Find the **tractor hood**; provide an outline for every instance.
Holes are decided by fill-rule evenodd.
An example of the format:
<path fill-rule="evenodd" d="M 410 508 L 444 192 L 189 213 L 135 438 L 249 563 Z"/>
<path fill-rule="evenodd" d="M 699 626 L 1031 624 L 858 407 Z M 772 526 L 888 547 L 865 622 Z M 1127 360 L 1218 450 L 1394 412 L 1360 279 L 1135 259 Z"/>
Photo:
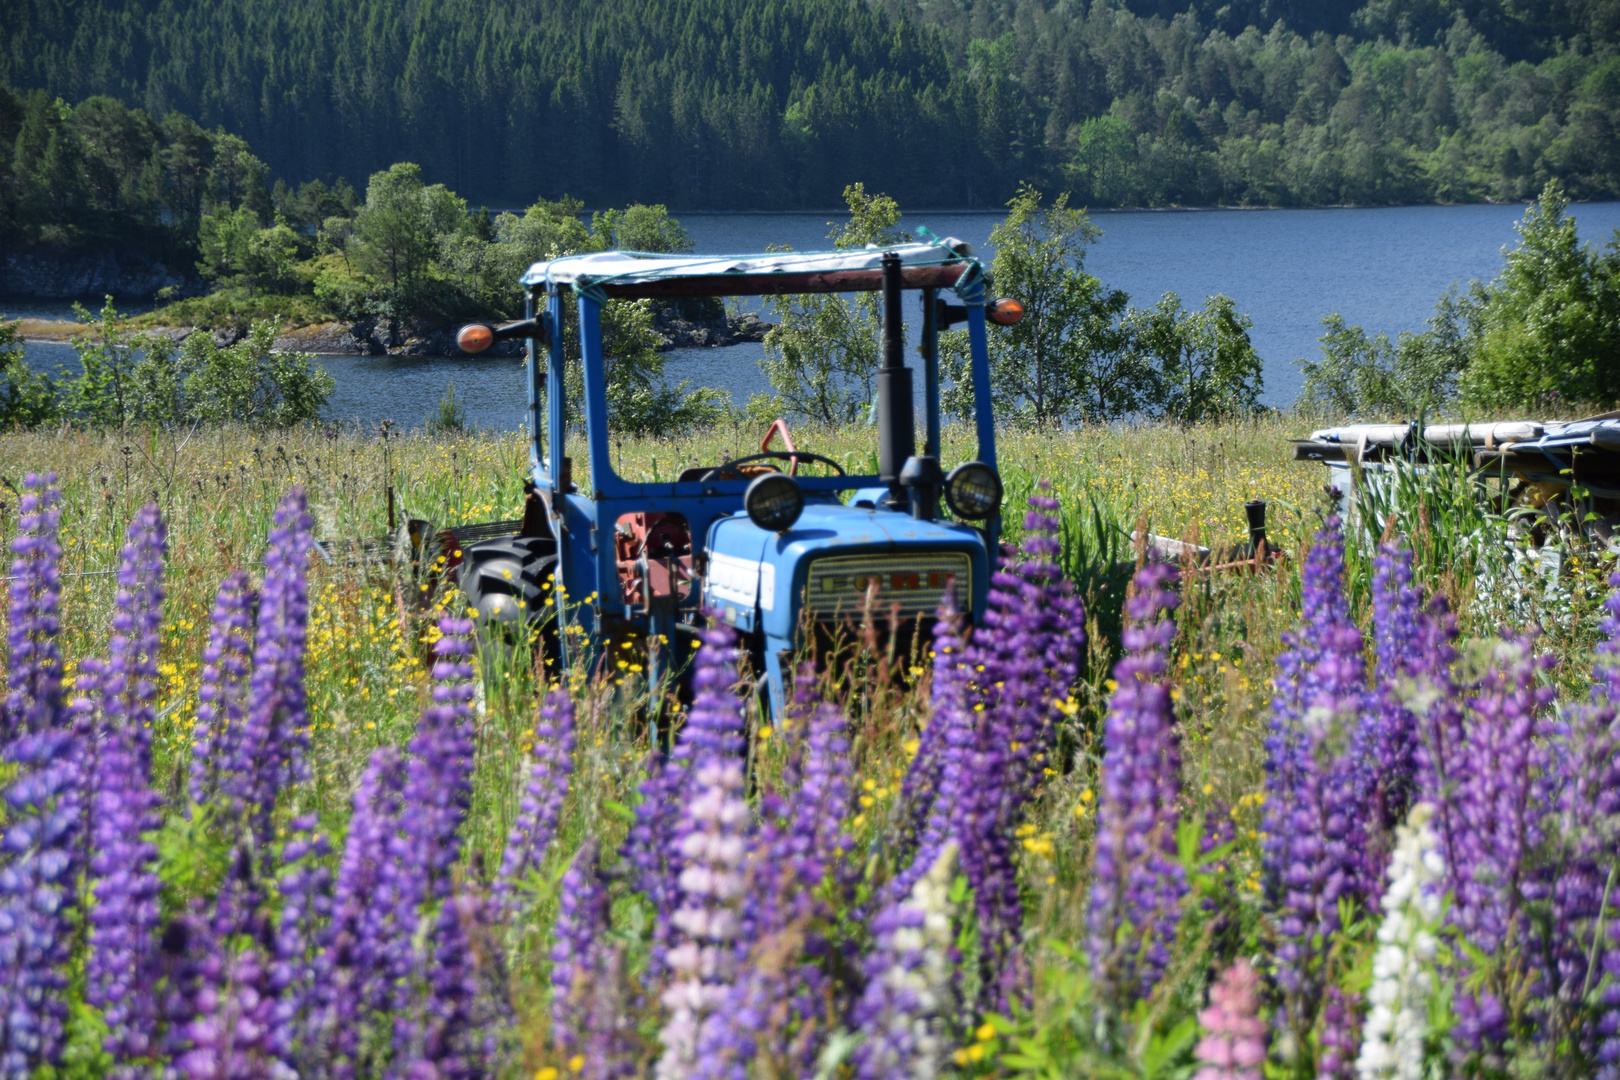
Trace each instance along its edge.
<path fill-rule="evenodd" d="M 810 501 L 793 528 L 779 534 L 759 529 L 742 512 L 713 522 L 705 547 L 708 555 L 704 602 L 743 632 L 761 628 L 771 637 L 792 637 L 807 598 L 815 619 L 858 616 L 870 589 L 876 587 L 876 609 L 884 618 L 897 601 L 905 618 L 934 612 L 946 587 L 954 586 L 959 608 L 981 612 L 987 588 L 987 559 L 984 539 L 978 530 L 962 524 L 920 521 L 897 512 Z"/>

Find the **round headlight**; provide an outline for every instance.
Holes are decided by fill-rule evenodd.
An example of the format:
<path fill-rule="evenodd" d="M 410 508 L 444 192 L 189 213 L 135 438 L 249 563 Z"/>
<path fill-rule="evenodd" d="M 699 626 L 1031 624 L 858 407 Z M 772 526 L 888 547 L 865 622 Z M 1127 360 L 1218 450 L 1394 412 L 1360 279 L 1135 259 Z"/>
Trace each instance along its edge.
<path fill-rule="evenodd" d="M 750 519 L 757 526 L 768 531 L 780 532 L 791 528 L 802 512 L 804 505 L 803 491 L 794 479 L 784 473 L 765 473 L 751 482 L 744 495 L 744 508 Z"/>
<path fill-rule="evenodd" d="M 999 510 L 1004 490 L 996 470 L 981 462 L 968 462 L 955 467 L 946 479 L 945 489 L 946 499 L 953 513 L 964 520 L 976 520 L 991 516 Z"/>

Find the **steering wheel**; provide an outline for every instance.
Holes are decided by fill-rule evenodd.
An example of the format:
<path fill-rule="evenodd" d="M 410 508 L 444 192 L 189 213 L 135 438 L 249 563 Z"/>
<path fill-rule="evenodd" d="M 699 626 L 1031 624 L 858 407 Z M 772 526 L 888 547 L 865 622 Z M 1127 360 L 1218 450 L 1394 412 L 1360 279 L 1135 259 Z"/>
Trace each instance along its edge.
<path fill-rule="evenodd" d="M 749 455 L 727 461 L 709 470 L 700 478 L 700 482 L 708 482 L 718 475 L 738 466 L 761 460 L 805 460 L 823 463 L 834 469 L 839 476 L 847 475 L 843 467 L 836 461 L 825 456 L 805 451 L 776 451 L 772 450 Z"/>

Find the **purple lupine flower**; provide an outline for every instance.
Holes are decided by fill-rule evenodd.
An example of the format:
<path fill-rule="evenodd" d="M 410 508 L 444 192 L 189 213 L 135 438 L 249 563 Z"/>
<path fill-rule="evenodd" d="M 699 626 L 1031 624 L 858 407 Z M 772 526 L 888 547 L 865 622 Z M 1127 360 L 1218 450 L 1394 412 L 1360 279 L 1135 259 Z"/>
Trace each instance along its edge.
<path fill-rule="evenodd" d="M 52 476 L 25 479 L 18 533 L 14 540 L 8 642 L 8 690 L 0 726 L 0 754 L 19 771 L 5 791 L 6 823 L 0 842 L 0 1077 L 29 1077 L 37 1068 L 58 1062 L 67 1010 L 63 997 L 75 926 L 75 882 L 81 870 L 79 833 L 85 811 L 77 740 L 68 728 L 61 697 L 61 656 L 56 640 L 59 630 L 59 495 Z"/>
<path fill-rule="evenodd" d="M 982 702 L 976 712 L 969 703 L 973 691 L 961 677 L 960 627 L 947 608 L 942 608 L 935 626 L 934 691 L 932 713 L 923 737 L 932 739 L 931 747 L 920 748 L 907 779 L 926 769 L 931 775 L 917 777 L 916 790 L 927 793 L 926 812 L 910 863 L 891 877 L 882 895 L 882 906 L 891 907 L 903 901 L 936 861 L 943 848 L 956 837 L 962 863 L 971 861 L 961 850 L 969 841 L 960 825 L 970 787 L 975 781 L 968 773 L 974 742 L 975 717 L 985 714 Z"/>
<path fill-rule="evenodd" d="M 853 898 L 854 877 L 843 855 L 852 842 L 843 829 L 851 798 L 845 716 L 836 705 L 824 701 L 810 708 L 805 740 L 790 759 L 783 776 L 790 795 L 785 801 L 768 792 L 760 798 L 764 819 L 749 862 L 750 890 L 742 912 L 745 938 L 753 943 L 725 1005 L 706 1022 L 699 1048 L 700 1068 L 692 1079 L 734 1077 L 746 1073 L 749 1061 L 762 1059 L 812 1068 L 827 1033 L 815 1024 L 830 1008 L 841 1013 L 840 989 L 820 965 L 834 954 L 824 927 Z M 802 717 L 809 696 L 799 699 Z"/>
<path fill-rule="evenodd" d="M 886 909 L 902 902 L 950 842 L 955 844 L 961 867 L 973 889 L 979 923 L 982 1008 L 1000 1008 L 1023 919 L 1012 853 L 1017 801 L 1009 798 L 1010 773 L 1022 767 L 1012 760 L 1022 749 L 1015 746 L 1016 711 L 980 694 L 977 687 L 957 681 L 948 674 L 935 680 L 960 692 L 937 699 L 929 727 L 938 727 L 937 780 L 926 823 L 909 865 L 888 881 L 879 901 Z M 935 665 L 955 665 L 947 631 L 936 628 Z"/>
<path fill-rule="evenodd" d="M 149 504 L 139 511 L 126 533 L 128 543 L 123 547 L 107 662 L 100 676 L 99 695 L 104 722 L 109 726 L 129 731 L 143 775 L 150 775 L 152 725 L 158 678 L 158 655 L 164 594 L 162 585 L 163 563 L 167 548 L 166 528 L 157 506 Z"/>
<path fill-rule="evenodd" d="M 807 897 L 830 873 L 845 892 L 852 884 L 844 870 L 844 853 L 851 847 L 852 839 L 842 828 L 852 799 L 850 748 L 845 715 L 835 703 L 821 702 L 810 715 L 798 784 L 789 799 L 786 816 L 787 828 L 778 848 L 778 858 L 792 869 L 800 897 Z"/>
<path fill-rule="evenodd" d="M 917 749 L 903 779 L 896 805 L 901 820 L 896 832 L 892 857 L 902 862 L 913 854 L 924 832 L 940 784 L 946 743 L 946 725 L 938 721 L 954 703 L 965 699 L 973 679 L 962 638 L 961 618 L 955 603 L 954 590 L 945 590 L 932 630 L 933 640 L 931 698 L 931 718 L 920 734 Z"/>
<path fill-rule="evenodd" d="M 159 801 L 150 786 L 150 728 L 157 685 L 157 651 L 163 594 L 161 578 L 167 536 L 155 505 L 138 513 L 123 550 L 109 659 L 98 672 L 98 695 L 102 725 L 91 819 L 93 902 L 90 912 L 90 953 L 86 967 L 87 999 L 101 1010 L 109 1029 L 106 1049 L 121 1061 L 150 1055 L 157 1024 L 156 998 L 151 985 L 161 886 L 155 871 L 157 850 L 142 836 L 160 826 Z"/>
<path fill-rule="evenodd" d="M 375 749 L 354 796 L 353 810 L 334 889 L 332 918 L 316 958 L 309 1041 L 319 1047 L 318 1054 L 334 1063 L 334 1076 L 351 1077 L 356 1074 L 360 1026 L 395 1002 L 391 963 L 401 938 L 407 938 L 412 928 L 400 926 L 398 836 L 404 808 L 405 767 L 402 756 L 392 746 Z"/>
<path fill-rule="evenodd" d="M 637 1074 L 634 1033 L 625 1007 L 624 946 L 603 945 L 600 971 L 592 988 L 590 1014 L 582 1055 L 585 1059 L 582 1080 L 627 1080 Z"/>
<path fill-rule="evenodd" d="M 1548 770 L 1543 713 L 1555 693 L 1550 687 L 1537 687 L 1537 672 L 1551 666 L 1552 657 L 1534 657 L 1529 639 L 1506 637 L 1494 646 L 1491 664 L 1474 697 L 1464 738 L 1463 761 L 1453 796 L 1461 826 L 1454 840 L 1461 842 L 1447 860 L 1457 884 L 1448 919 L 1484 956 L 1499 956 L 1510 944 L 1529 940 L 1534 935 L 1526 905 L 1547 899 L 1547 883 L 1537 881 L 1530 859 L 1544 836 L 1538 778 Z M 1501 1038 L 1498 1017 L 1508 987 L 1488 984 L 1469 1005 L 1458 999 L 1459 1045 L 1491 1057 Z M 1515 979 L 1518 973 L 1508 972 L 1500 977 Z"/>
<path fill-rule="evenodd" d="M 690 789 L 682 801 L 677 840 L 679 907 L 668 917 L 676 939 L 666 958 L 673 978 L 661 997 L 670 1014 L 658 1038 L 665 1048 L 656 1069 L 660 1080 L 686 1079 L 695 1069 L 701 1032 L 708 1017 L 724 1003 L 738 971 L 742 924 L 739 911 L 747 886 L 746 866 L 750 842 L 750 810 L 743 797 L 741 710 L 731 687 L 735 679 L 735 645 L 732 631 L 719 624 L 705 633 L 693 680 L 694 700 L 680 740 L 688 748 Z"/>
<path fill-rule="evenodd" d="M 434 704 L 425 710 L 409 746 L 405 800 L 410 810 L 405 823 L 411 839 L 408 856 L 419 863 L 408 876 L 428 889 L 424 896 L 409 898 L 413 903 L 449 897 L 450 871 L 460 855 L 459 830 L 470 804 L 473 760 L 472 701 L 476 693 L 472 684 L 472 621 L 448 616 L 439 621 L 441 637 L 434 647 L 436 658 L 432 671 Z"/>
<path fill-rule="evenodd" d="M 480 922 L 479 898 L 465 892 L 457 892 L 440 904 L 431 938 L 432 955 L 419 1020 L 413 1023 L 396 1022 L 396 1045 L 404 1032 L 410 1032 L 414 1045 L 402 1056 L 413 1063 L 405 1073 L 454 1080 L 466 1080 L 486 1074 L 479 1061 L 480 1048 L 474 1045 L 475 1006 L 479 988 L 470 930 Z"/>
<path fill-rule="evenodd" d="M 1568 831 L 1578 837 L 1579 855 L 1591 860 L 1583 868 L 1585 910 L 1573 910 L 1580 899 L 1555 897 L 1566 908 L 1558 922 L 1571 923 L 1589 914 L 1591 888 L 1600 878 L 1605 889 L 1620 859 L 1615 847 L 1620 825 L 1620 738 L 1614 721 L 1620 701 L 1620 571 L 1608 578 L 1612 590 L 1605 602 L 1606 615 L 1601 626 L 1606 638 L 1596 649 L 1592 702 L 1577 712 L 1577 747 L 1583 752 L 1578 780 L 1566 783 L 1560 809 Z M 1596 1045 L 1593 1056 L 1601 1080 L 1620 1080 L 1620 926 L 1612 914 L 1617 903 L 1611 889 L 1607 904 L 1598 909 L 1607 916 L 1598 973 L 1581 970 L 1581 984 L 1602 977 L 1591 1021 Z"/>
<path fill-rule="evenodd" d="M 1061 549 L 1057 501 L 1044 493 L 1031 496 L 1021 557 L 993 576 L 983 628 L 973 636 L 966 653 L 976 681 L 968 706 L 974 728 L 967 764 L 973 779 L 962 808 L 962 866 L 974 883 L 985 991 L 981 1007 L 1003 1007 L 1010 980 L 1018 981 L 1015 960 L 1022 932 L 1023 914 L 1013 855 L 1014 837 L 1030 797 L 1045 772 L 1061 707 L 1078 677 L 1085 641 L 1083 607 L 1055 560 Z"/>
<path fill-rule="evenodd" d="M 1011 876 L 1010 841 L 1029 793 L 1043 774 L 1058 707 L 1077 679 L 1085 638 L 1083 608 L 1054 560 L 1060 549 L 1055 499 L 1039 494 L 1030 499 L 1022 557 L 993 575 L 982 629 L 964 646 L 950 596 L 944 599 L 935 628 L 933 714 L 902 786 L 900 805 L 905 821 L 896 858 L 913 855 L 909 869 L 891 880 L 884 897 L 890 904 L 903 897 L 932 862 L 946 836 L 963 832 L 945 824 L 950 817 L 969 814 L 968 796 L 982 821 L 980 844 L 962 843 L 961 860 L 965 869 L 984 872 L 977 886 L 987 942 L 1022 922 L 1015 880 Z M 975 784 L 947 794 L 948 774 L 964 765 L 976 771 Z"/>
<path fill-rule="evenodd" d="M 1284 995 L 1278 1021 L 1291 1029 L 1293 1046 L 1302 1047 L 1322 1001 L 1324 949 L 1338 928 L 1340 898 L 1376 896 L 1380 887 L 1366 881 L 1373 869 L 1365 855 L 1365 799 L 1371 771 L 1361 636 L 1351 620 L 1343 589 L 1343 538 L 1337 517 L 1329 517 L 1311 550 L 1302 573 L 1303 627 L 1284 637 L 1289 647 L 1279 658 L 1268 749 L 1264 857 L 1269 899 L 1277 912 L 1277 982 Z"/>
<path fill-rule="evenodd" d="M 536 727 L 529 778 L 519 811 L 508 838 L 494 892 L 496 908 L 504 913 L 512 908 L 514 890 L 526 872 L 540 866 L 555 834 L 573 770 L 574 734 L 573 704 L 565 687 L 559 685 L 549 691 L 540 710 Z"/>
<path fill-rule="evenodd" d="M 465 989 L 472 980 L 469 951 L 470 934 L 456 909 L 451 872 L 462 851 L 459 832 L 471 801 L 474 746 L 472 724 L 472 622 L 465 618 L 446 617 L 439 622 L 441 637 L 435 645 L 433 704 L 424 711 L 410 744 L 406 768 L 404 833 L 393 838 L 397 853 L 396 919 L 403 932 L 388 944 L 389 969 L 402 996 L 396 999 L 394 1046 L 405 1061 L 414 1055 L 453 1075 L 465 1068 L 465 1048 L 461 1043 L 476 987 Z M 439 912 L 431 933 L 432 949 L 428 956 L 417 956 L 411 947 L 426 906 L 438 904 Z"/>
<path fill-rule="evenodd" d="M 1457 860 L 1463 849 L 1464 824 L 1455 797 L 1457 785 L 1467 769 L 1465 749 L 1465 707 L 1451 673 L 1458 656 L 1456 650 L 1457 624 L 1442 598 L 1436 596 L 1419 618 L 1415 669 L 1403 697 L 1417 720 L 1417 740 L 1414 750 L 1416 799 L 1435 808 L 1431 825 L 1437 835 L 1441 857 L 1447 868 L 1447 889 L 1455 892 L 1459 885 L 1456 875 L 1463 869 Z"/>
<path fill-rule="evenodd" d="M 1175 572 L 1164 564 L 1149 564 L 1137 573 L 1126 609 L 1128 623 L 1122 639 L 1127 654 L 1116 664 L 1105 729 L 1089 921 L 1092 971 L 1124 1015 L 1135 998 L 1151 993 L 1167 965 L 1187 885 L 1176 851 L 1177 801 L 1180 785 L 1180 751 L 1165 655 L 1177 628 L 1169 616 L 1180 600 L 1167 586 Z"/>
<path fill-rule="evenodd" d="M 5 792 L 7 818 L 0 867 L 0 1078 L 19 1080 L 59 1061 L 67 1009 L 64 998 L 74 933 L 77 829 L 81 820 L 79 776 L 71 733 L 50 727 L 51 717 L 43 710 L 30 710 L 24 722 L 45 724 L 43 730 L 28 732 L 5 747 L 5 757 L 21 771 Z"/>
<path fill-rule="evenodd" d="M 1360 1045 L 1360 995 L 1344 993 L 1338 986 L 1330 986 L 1325 994 L 1318 1037 L 1317 1080 L 1355 1080 L 1357 1051 Z"/>
<path fill-rule="evenodd" d="M 1014 755 L 1008 773 L 1009 785 L 1003 797 L 1008 805 L 1017 808 L 1042 777 L 1058 712 L 1057 705 L 1068 695 L 1078 677 L 1085 644 L 1085 613 L 1072 585 L 1055 561 L 1061 550 L 1058 500 L 1046 494 L 1031 495 L 1020 558 L 992 576 L 991 589 L 983 621 L 985 631 L 975 636 L 969 647 L 970 663 L 984 666 L 977 680 L 981 699 L 1003 715 Z M 1051 487 L 1045 480 L 1039 486 L 1044 493 Z"/>
<path fill-rule="evenodd" d="M 1606 614 L 1600 625 L 1605 637 L 1597 648 L 1595 678 L 1603 687 L 1603 699 L 1611 701 L 1620 700 L 1620 571 L 1616 571 L 1608 580 L 1611 591 L 1604 604 Z"/>
<path fill-rule="evenodd" d="M 197 1011 L 180 1029 L 189 1046 L 174 1058 L 175 1072 L 188 1080 L 279 1080 L 291 1074 L 277 1057 L 273 1044 L 275 1001 L 266 991 L 267 975 L 257 945 L 250 944 L 236 949 L 232 943 L 215 938 L 204 949 L 197 968 L 200 986 L 195 998 Z"/>
<path fill-rule="evenodd" d="M 313 1049 L 308 1036 L 316 1012 L 317 955 L 314 947 L 320 927 L 325 926 L 332 913 L 332 874 L 324 862 L 331 850 L 325 835 L 318 832 L 315 815 L 304 815 L 290 822 L 291 835 L 280 852 L 282 870 L 277 883 L 282 908 L 275 932 L 268 985 L 276 1000 L 271 1046 L 280 1059 L 307 1075 L 314 1068 L 296 1068 Z"/>
<path fill-rule="evenodd" d="M 1224 971 L 1210 990 L 1208 1006 L 1197 1015 L 1204 1034 L 1195 1048 L 1195 1054 L 1201 1066 L 1192 1080 L 1261 1080 L 1266 1051 L 1264 1022 L 1260 1018 L 1260 978 L 1246 959 L 1239 959 Z"/>
<path fill-rule="evenodd" d="M 684 786 L 684 778 L 689 763 L 675 757 L 661 758 L 655 750 L 650 759 L 647 777 L 638 786 L 640 799 L 621 851 L 623 859 L 633 869 L 637 889 L 646 895 L 654 911 L 654 924 L 647 965 L 647 978 L 650 983 L 661 982 L 667 970 L 665 960 L 673 932 L 668 916 L 674 911 L 678 892 L 678 862 L 674 848 L 679 809 L 678 794 Z"/>
<path fill-rule="evenodd" d="M 61 550 L 57 535 L 61 511 L 55 473 L 41 477 L 32 473 L 26 477 L 20 502 L 18 533 L 11 546 L 15 558 L 11 565 L 8 653 L 9 671 L 5 707 L 0 717 L 0 745 L 7 745 L 22 735 L 53 729 L 62 723 L 61 679 L 63 662 L 58 644 Z"/>
<path fill-rule="evenodd" d="M 676 932 L 670 918 L 680 905 L 679 877 L 683 863 L 679 842 L 684 830 L 680 811 L 693 790 L 693 768 L 696 755 L 705 747 L 737 755 L 742 747 L 740 718 L 733 725 L 729 717 L 737 708 L 729 690 L 734 674 L 734 642 L 719 628 L 703 636 L 693 682 L 695 702 L 670 754 L 660 760 L 655 750 L 648 767 L 648 776 L 638 787 L 641 799 L 621 851 L 623 858 L 634 869 L 637 886 L 651 901 L 655 915 L 647 969 L 647 982 L 659 983 L 667 972 L 666 957 Z M 707 730 L 717 714 L 728 735 Z M 702 648 L 715 649 L 716 653 L 702 654 Z"/>
<path fill-rule="evenodd" d="M 114 729 L 104 736 L 99 763 L 100 785 L 95 794 L 92 832 L 94 848 L 89 867 L 94 880 L 86 977 L 88 1001 L 102 1010 L 109 1032 L 106 1049 L 122 1061 L 149 1055 L 156 1028 L 156 998 L 153 992 L 155 932 L 159 922 L 161 884 L 156 875 L 156 847 L 142 836 L 155 825 L 157 801 L 141 765 L 140 743 L 125 729 Z"/>
<path fill-rule="evenodd" d="M 1468 857 L 1460 862 L 1462 877 L 1449 917 L 1487 956 L 1501 951 L 1521 920 L 1527 857 L 1540 838 L 1539 813 L 1532 800 L 1535 769 L 1546 762 L 1538 741 L 1545 735 L 1540 714 L 1551 701 L 1553 689 L 1534 685 L 1537 670 L 1550 666 L 1552 657 L 1534 658 L 1528 639 L 1505 638 L 1494 646 L 1491 665 L 1470 705 L 1472 714 L 1465 734 L 1468 765 L 1454 795 L 1467 825 Z"/>
<path fill-rule="evenodd" d="M 886 908 L 871 920 L 875 943 L 866 963 L 867 985 L 851 1016 L 861 1038 L 850 1060 L 857 1080 L 887 1080 L 895 1076 L 933 1076 L 941 1073 L 950 1044 L 946 1023 L 954 1013 L 953 911 L 948 892 L 955 873 L 957 844 L 948 841 L 905 899 Z"/>
<path fill-rule="evenodd" d="M 223 793 L 247 814 L 261 851 L 269 849 L 271 812 L 282 789 L 305 778 L 308 741 L 304 663 L 308 616 L 307 559 L 313 542 L 303 489 L 293 488 L 275 510 L 265 561 L 266 572 L 259 608 L 247 715 L 238 747 L 241 765 L 225 765 L 230 771 L 221 777 Z"/>
<path fill-rule="evenodd" d="M 1385 544 L 1375 560 L 1372 584 L 1374 612 L 1373 632 L 1376 650 L 1379 712 L 1376 733 L 1376 808 L 1379 830 L 1389 838 L 1414 801 L 1416 786 L 1417 720 L 1400 693 L 1400 685 L 1422 671 L 1422 591 L 1413 585 L 1412 552 L 1406 545 Z"/>
<path fill-rule="evenodd" d="M 607 895 L 597 869 L 598 851 L 595 841 L 588 841 L 577 851 L 562 880 L 558 893 L 558 908 L 552 952 L 551 997 L 553 1045 L 562 1058 L 570 1058 L 580 1051 L 582 1034 L 589 1029 L 593 984 L 601 975 L 600 967 L 608 925 Z"/>
<path fill-rule="evenodd" d="M 209 635 L 203 658 L 190 780 L 190 798 L 198 806 L 207 803 L 220 785 L 222 772 L 234 776 L 233 788 L 250 781 L 258 763 L 246 754 L 242 741 L 248 681 L 253 651 L 253 610 L 258 601 L 245 571 L 237 570 L 227 575 L 220 586 L 212 609 Z M 246 808 L 234 807 L 233 812 L 239 816 Z"/>
<path fill-rule="evenodd" d="M 1602 1000 L 1608 988 L 1598 988 L 1596 1008 L 1589 1008 L 1589 991 L 1600 986 L 1605 938 L 1616 904 L 1615 885 L 1620 882 L 1620 733 L 1615 725 L 1616 707 L 1608 699 L 1601 669 L 1595 673 L 1592 701 L 1572 705 L 1548 725 L 1547 751 L 1552 760 L 1532 786 L 1532 805 L 1543 808 L 1539 825 L 1545 839 L 1536 854 L 1530 895 L 1549 899 L 1550 923 L 1534 920 L 1540 947 L 1531 954 L 1538 960 L 1538 983 L 1534 992 L 1536 1023 L 1553 1038 L 1563 1039 L 1593 1058 L 1598 1057 L 1609 1008 Z"/>

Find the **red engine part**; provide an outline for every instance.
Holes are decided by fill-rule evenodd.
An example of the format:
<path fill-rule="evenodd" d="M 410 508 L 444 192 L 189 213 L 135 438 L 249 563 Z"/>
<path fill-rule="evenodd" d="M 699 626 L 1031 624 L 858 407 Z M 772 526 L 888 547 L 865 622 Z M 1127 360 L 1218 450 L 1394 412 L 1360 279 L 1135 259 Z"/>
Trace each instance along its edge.
<path fill-rule="evenodd" d="M 652 600 L 670 598 L 684 599 L 689 596 L 692 584 L 691 532 L 684 517 L 676 512 L 630 513 L 619 518 L 615 532 L 616 557 L 619 579 L 625 603 L 645 607 Z"/>

